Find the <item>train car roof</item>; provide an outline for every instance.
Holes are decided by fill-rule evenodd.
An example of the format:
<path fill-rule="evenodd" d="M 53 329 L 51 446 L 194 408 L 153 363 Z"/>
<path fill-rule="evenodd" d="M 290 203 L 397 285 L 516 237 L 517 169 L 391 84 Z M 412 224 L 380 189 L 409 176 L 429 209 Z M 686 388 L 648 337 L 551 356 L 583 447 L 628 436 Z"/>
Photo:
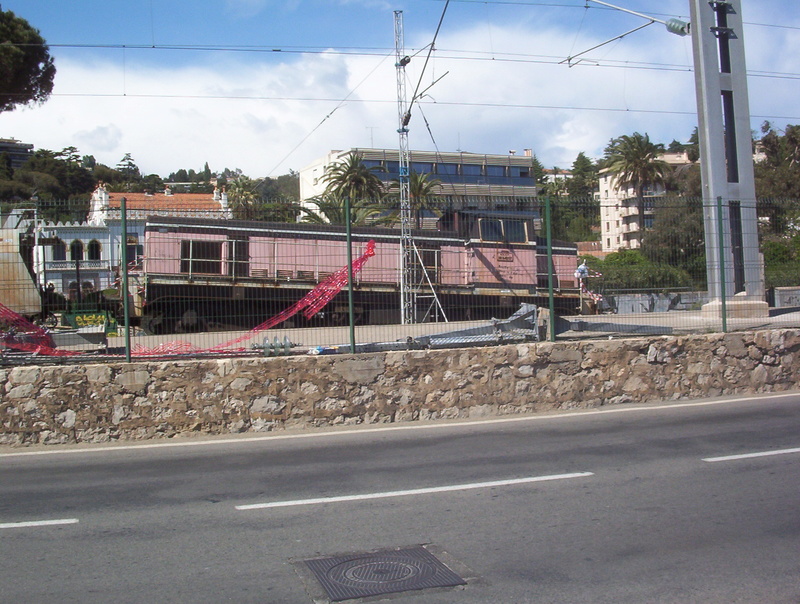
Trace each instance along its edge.
<path fill-rule="evenodd" d="M 485 218 L 503 218 L 526 219 L 537 219 L 541 218 L 540 214 L 534 211 L 506 210 L 490 210 L 469 209 L 465 210 L 459 210 L 460 214 Z"/>
<path fill-rule="evenodd" d="M 145 230 L 155 230 L 161 228 L 183 229 L 190 232 L 205 232 L 217 230 L 230 230 L 254 232 L 267 231 L 286 231 L 297 233 L 337 236 L 342 234 L 346 228 L 342 225 L 305 223 L 269 222 L 228 219 L 174 217 L 163 216 L 147 216 Z M 354 235 L 361 237 L 392 238 L 399 238 L 401 233 L 399 228 L 395 228 L 372 226 L 354 226 L 351 230 Z M 458 241 L 455 231 L 442 231 L 426 229 L 412 229 L 412 235 L 417 239 L 434 238 L 438 240 L 451 238 Z"/>

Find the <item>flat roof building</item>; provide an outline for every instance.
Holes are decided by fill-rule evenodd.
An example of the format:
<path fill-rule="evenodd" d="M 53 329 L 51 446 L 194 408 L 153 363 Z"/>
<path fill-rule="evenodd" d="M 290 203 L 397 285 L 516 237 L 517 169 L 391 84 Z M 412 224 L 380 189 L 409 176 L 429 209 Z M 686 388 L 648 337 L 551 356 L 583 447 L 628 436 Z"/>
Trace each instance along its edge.
<path fill-rule="evenodd" d="M 421 174 L 429 174 L 431 178 L 441 182 L 441 189 L 437 194 L 445 205 L 454 209 L 467 208 L 484 208 L 521 210 L 532 208 L 542 184 L 536 182 L 533 172 L 535 158 L 529 149 L 522 155 L 497 155 L 457 152 L 410 151 L 409 170 Z M 327 167 L 340 162 L 352 153 L 360 154 L 366 167 L 376 168 L 375 175 L 388 186 L 391 181 L 399 178 L 399 153 L 397 149 L 352 148 L 348 150 L 334 150 L 299 171 L 301 204 L 307 204 L 308 200 L 323 193 L 326 186 L 323 176 Z"/>

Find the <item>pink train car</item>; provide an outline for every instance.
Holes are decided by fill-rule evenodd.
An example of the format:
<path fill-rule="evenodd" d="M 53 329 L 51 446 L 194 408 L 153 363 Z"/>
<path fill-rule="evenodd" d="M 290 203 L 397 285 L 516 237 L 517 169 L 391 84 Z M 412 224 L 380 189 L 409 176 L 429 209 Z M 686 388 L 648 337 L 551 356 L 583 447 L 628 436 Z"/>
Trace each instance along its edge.
<path fill-rule="evenodd" d="M 236 327 L 251 328 L 298 301 L 316 285 L 347 264 L 347 248 L 344 227 L 295 223 L 270 223 L 212 219 L 150 217 L 145 231 L 145 252 L 139 294 L 143 297 L 141 324 L 151 334 Z M 522 301 L 547 306 L 548 276 L 546 241 L 536 233 L 536 221 L 531 213 L 469 210 L 447 214 L 438 222 L 438 229 L 413 230 L 412 290 L 416 291 L 418 320 L 452 320 L 502 318 L 514 312 Z M 352 232 L 352 259 L 361 256 L 370 240 L 375 241 L 375 254 L 354 278 L 353 291 L 357 321 L 364 324 L 398 323 L 400 318 L 401 230 L 387 227 L 353 227 Z M 577 286 L 573 274 L 577 264 L 577 245 L 556 240 L 553 245 L 553 271 L 559 309 L 573 313 L 578 304 Z M 346 324 L 347 318 L 347 291 L 342 292 L 311 320 L 300 319 L 298 326 Z"/>

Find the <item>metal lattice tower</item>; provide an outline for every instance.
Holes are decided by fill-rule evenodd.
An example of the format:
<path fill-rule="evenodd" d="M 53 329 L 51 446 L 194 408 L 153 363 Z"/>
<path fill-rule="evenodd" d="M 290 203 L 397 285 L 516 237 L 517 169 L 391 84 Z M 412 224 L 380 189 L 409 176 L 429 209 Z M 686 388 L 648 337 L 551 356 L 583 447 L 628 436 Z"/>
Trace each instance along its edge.
<path fill-rule="evenodd" d="M 402 324 L 410 324 L 415 322 L 414 312 L 415 308 L 413 288 L 413 242 L 411 234 L 411 213 L 409 189 L 409 169 L 408 124 L 410 120 L 410 112 L 407 107 L 405 79 L 405 67 L 410 61 L 404 50 L 403 11 L 397 10 L 394 13 L 394 21 L 396 56 L 399 148 L 399 183 L 401 226 L 401 278 L 400 285 L 401 319 Z"/>

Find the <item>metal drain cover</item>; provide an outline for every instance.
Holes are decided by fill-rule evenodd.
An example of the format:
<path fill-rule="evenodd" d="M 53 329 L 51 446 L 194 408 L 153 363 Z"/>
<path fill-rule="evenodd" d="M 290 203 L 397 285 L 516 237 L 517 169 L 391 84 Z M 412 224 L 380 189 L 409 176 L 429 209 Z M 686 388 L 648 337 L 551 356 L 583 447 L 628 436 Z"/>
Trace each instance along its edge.
<path fill-rule="evenodd" d="M 381 551 L 373 553 L 346 555 L 308 560 L 304 562 L 312 572 L 324 589 L 332 602 L 339 602 L 345 600 L 414 590 L 465 585 L 466 581 L 452 571 L 422 546 L 401 549 Z"/>

